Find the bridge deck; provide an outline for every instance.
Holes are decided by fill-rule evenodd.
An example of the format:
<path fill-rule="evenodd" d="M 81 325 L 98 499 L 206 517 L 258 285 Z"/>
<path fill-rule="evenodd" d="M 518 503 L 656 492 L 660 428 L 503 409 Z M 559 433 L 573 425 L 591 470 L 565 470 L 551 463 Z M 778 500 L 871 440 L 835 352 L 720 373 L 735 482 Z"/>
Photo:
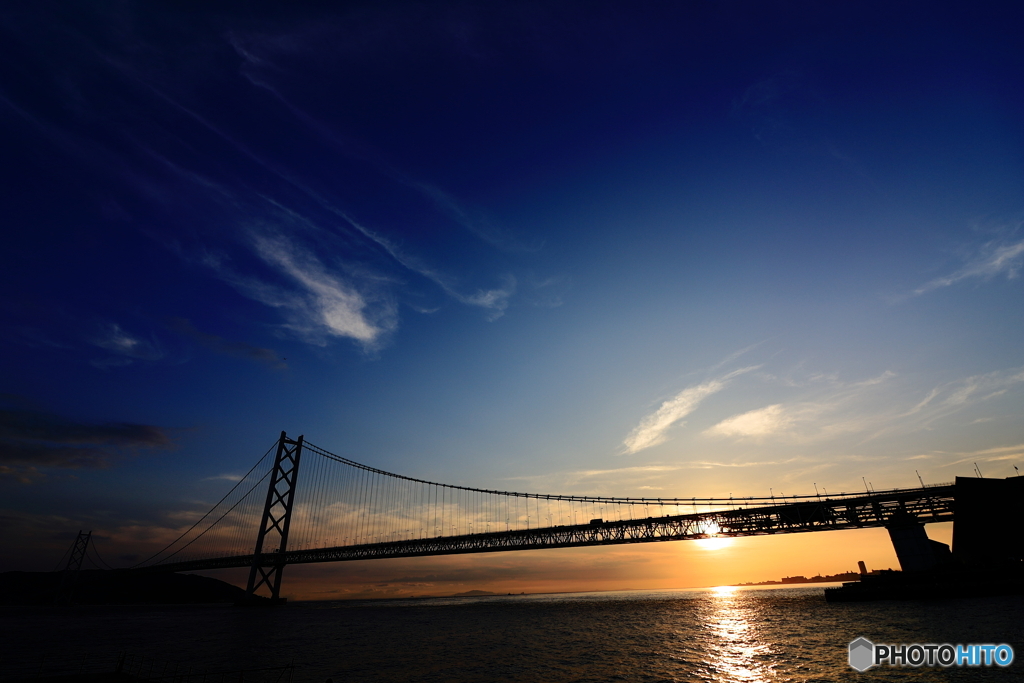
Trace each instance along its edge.
<path fill-rule="evenodd" d="M 608 545 L 695 539 L 717 536 L 728 537 L 880 527 L 907 522 L 935 523 L 954 521 L 954 484 L 911 489 L 894 490 L 854 496 L 813 499 L 792 503 L 720 510 L 691 514 L 589 524 L 426 538 L 355 545 L 294 550 L 261 554 L 260 566 L 485 552 Z M 154 565 L 136 571 L 188 571 L 253 566 L 254 557 L 250 554 Z"/>

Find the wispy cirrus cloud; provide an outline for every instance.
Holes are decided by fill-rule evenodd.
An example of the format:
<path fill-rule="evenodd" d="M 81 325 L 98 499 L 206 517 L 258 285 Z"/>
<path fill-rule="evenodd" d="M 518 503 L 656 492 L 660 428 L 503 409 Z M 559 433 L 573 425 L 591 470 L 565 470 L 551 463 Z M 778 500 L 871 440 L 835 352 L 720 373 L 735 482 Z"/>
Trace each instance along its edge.
<path fill-rule="evenodd" d="M 921 399 L 908 409 L 899 413 L 898 417 L 901 421 L 921 427 L 927 427 L 936 421 L 981 404 L 1003 396 L 1024 384 L 1024 368 L 1019 367 L 975 375 L 934 387 Z M 985 416 L 972 422 L 985 421 Z"/>
<path fill-rule="evenodd" d="M 674 397 L 664 402 L 657 411 L 643 418 L 637 426 L 630 433 L 623 442 L 626 454 L 633 454 L 645 449 L 664 443 L 668 438 L 667 433 L 669 429 L 695 410 L 704 399 L 724 389 L 732 378 L 757 369 L 762 366 L 752 366 L 736 370 L 719 378 L 710 380 L 684 389 Z"/>
<path fill-rule="evenodd" d="M 506 480 L 520 482 L 510 487 L 516 490 L 545 491 L 557 492 L 563 494 L 574 493 L 585 495 L 621 495 L 624 490 L 631 489 L 635 490 L 658 489 L 672 473 L 687 467 L 679 464 L 651 463 L 649 464 L 615 468 L 574 470 L 510 477 Z"/>
<path fill-rule="evenodd" d="M 598 470 L 583 470 L 571 473 L 574 476 L 580 478 L 587 478 L 600 477 L 610 475 L 621 476 L 623 475 L 655 473 L 678 470 L 681 467 L 677 465 L 663 465 L 654 464 L 648 465 Z"/>
<path fill-rule="evenodd" d="M 288 52 L 301 51 L 308 31 L 323 35 L 324 26 L 300 28 L 298 34 L 289 32 L 272 38 L 263 33 L 249 33 L 238 30 L 229 31 L 227 41 L 244 61 L 241 73 L 252 85 L 271 94 L 294 116 L 317 135 L 348 156 L 365 162 L 374 167 L 376 171 L 414 190 L 431 201 L 437 208 L 468 232 L 487 244 L 506 252 L 521 253 L 535 252 L 544 247 L 541 240 L 525 241 L 511 231 L 501 227 L 482 212 L 476 212 L 468 208 L 451 194 L 435 184 L 412 178 L 385 160 L 385 155 L 353 136 L 341 133 L 333 127 L 325 124 L 299 106 L 272 82 L 288 71 L 275 61 L 281 54 L 283 45 L 288 45 Z"/>
<path fill-rule="evenodd" d="M 225 481 L 236 482 L 241 481 L 245 476 L 241 474 L 234 474 L 228 473 L 226 474 L 217 475 L 215 476 L 206 477 L 201 481 Z"/>
<path fill-rule="evenodd" d="M 946 468 L 969 464 L 976 465 L 985 464 L 984 470 L 978 465 L 983 475 L 997 478 L 1020 475 L 1020 467 L 1024 466 L 1024 443 L 1018 443 L 1013 445 L 992 447 L 974 450 L 956 451 L 937 450 L 912 456 L 906 460 L 922 461 L 922 465 L 928 465 L 939 468 Z"/>
<path fill-rule="evenodd" d="M 645 497 L 644 491 L 664 491 L 663 498 L 671 495 L 682 496 L 687 489 L 687 480 L 682 477 L 683 473 L 704 472 L 715 470 L 734 471 L 763 468 L 788 468 L 797 463 L 807 464 L 814 461 L 805 457 L 769 458 L 754 460 L 742 456 L 734 460 L 724 459 L 704 459 L 681 462 L 660 462 L 622 467 L 575 470 L 511 477 L 507 480 L 519 482 L 509 488 L 513 490 L 548 491 L 563 494 L 626 496 Z"/>
<path fill-rule="evenodd" d="M 677 464 L 657 464 L 599 470 L 584 470 L 570 473 L 570 475 L 581 479 L 588 478 L 613 476 L 617 478 L 626 476 L 677 471 L 685 469 L 708 469 L 717 467 L 726 468 L 739 468 L 769 466 L 786 464 L 797 461 L 797 457 L 784 460 L 727 462 L 704 460 L 695 460 Z"/>
<path fill-rule="evenodd" d="M 290 311 L 289 326 L 307 340 L 322 345 L 328 337 L 347 337 L 371 346 L 397 325 L 397 311 L 391 301 L 394 292 L 373 276 L 344 278 L 328 270 L 316 255 L 320 250 L 298 249 L 295 234 L 286 240 L 283 232 L 269 239 L 265 234 L 255 240 L 260 257 L 305 287 L 307 296 L 294 297 L 280 287 L 237 272 L 223 272 L 224 278 L 245 294 L 265 304 Z M 459 303 L 486 309 L 488 321 L 502 317 L 517 289 L 517 279 L 509 273 L 499 277 L 500 286 L 469 291 L 454 278 L 397 248 L 393 241 L 357 222 L 332 199 L 280 164 L 271 160 L 208 119 L 193 107 L 187 106 L 126 64 L 111 63 L 122 74 L 235 149 L 246 160 L 311 200 L 317 211 L 322 210 L 340 218 L 383 250 L 400 266 L 429 279 Z M 380 160 L 373 151 L 357 141 L 341 135 L 302 111 L 271 85 L 245 71 L 246 77 L 255 85 L 273 94 L 306 126 L 349 158 L 372 164 L 379 173 L 423 195 L 484 242 L 507 251 L 535 252 L 536 248 L 521 245 L 514 237 L 490 225 L 484 216 L 474 219 L 451 197 L 437 188 L 410 180 Z M 180 178 L 201 189 L 206 195 L 257 214 L 267 208 L 251 201 L 254 193 L 289 221 L 302 225 L 307 237 L 328 232 L 322 221 L 313 219 L 309 210 L 296 208 L 296 203 L 273 198 L 244 186 L 219 183 L 147 148 L 146 153 Z M 252 65 L 266 64 L 232 34 L 231 45 Z M 227 265 L 218 259 L 220 269 Z"/>
<path fill-rule="evenodd" d="M 416 182 L 408 183 L 434 201 L 437 206 L 451 217 L 461 226 L 482 240 L 495 247 L 510 252 L 535 252 L 544 247 L 540 241 L 528 245 L 511 233 L 496 226 L 483 215 L 479 215 L 475 217 L 449 194 L 437 187 L 426 183 Z"/>
<path fill-rule="evenodd" d="M 787 430 L 793 425 L 795 418 L 792 413 L 780 404 L 775 404 L 727 418 L 703 432 L 709 435 L 744 437 L 763 437 L 776 434 Z"/>
<path fill-rule="evenodd" d="M 993 241 L 985 244 L 959 269 L 948 275 L 933 279 L 913 291 L 913 295 L 919 295 L 938 289 L 951 286 L 966 280 L 975 279 L 988 280 L 1004 274 L 1008 279 L 1017 278 L 1024 263 L 1024 240 L 1009 243 L 998 241 Z"/>
<path fill-rule="evenodd" d="M 703 436 L 754 442 L 781 440 L 793 443 L 813 443 L 860 433 L 862 441 L 869 441 L 883 436 L 931 429 L 936 423 L 968 410 L 974 409 L 1005 396 L 1011 396 L 1024 385 L 1024 368 L 1012 368 L 968 377 L 933 387 L 923 397 L 916 397 L 890 383 L 897 375 L 889 371 L 870 379 L 857 382 L 831 382 L 826 391 L 819 390 L 816 395 L 788 403 L 779 402 L 727 417 L 702 432 Z M 980 420 L 967 418 L 973 424 Z"/>
<path fill-rule="evenodd" d="M 361 291 L 339 273 L 332 271 L 312 252 L 283 234 L 254 231 L 251 236 L 253 252 L 288 285 L 272 282 L 255 276 L 242 274 L 224 257 L 208 253 L 203 256 L 202 262 L 246 297 L 282 311 L 288 321 L 285 327 L 308 342 L 324 345 L 327 339 L 333 337 L 351 338 L 370 348 L 397 325 L 394 307 L 390 299 L 378 292 L 367 292 L 366 281 Z"/>
<path fill-rule="evenodd" d="M 966 456 L 941 465 L 943 467 L 953 466 L 973 461 L 992 462 L 1010 461 L 1013 462 L 1024 462 L 1024 444 L 1018 444 L 1010 446 L 1005 446 L 982 449 L 973 451 L 959 452 L 948 454 L 954 456 Z"/>
<path fill-rule="evenodd" d="M 336 214 L 342 218 L 352 227 L 383 249 L 396 262 L 403 267 L 424 277 L 438 285 L 448 296 L 463 304 L 488 309 L 487 319 L 492 321 L 502 316 L 517 288 L 517 279 L 511 275 L 504 275 L 502 287 L 487 289 L 479 289 L 470 295 L 460 290 L 454 278 L 424 263 L 421 259 L 407 253 L 391 240 L 357 221 L 343 212 L 334 210 Z"/>
<path fill-rule="evenodd" d="M 258 71 L 268 68 L 275 70 L 267 57 L 257 56 L 257 44 L 249 44 L 255 37 L 246 37 L 237 31 L 229 34 L 229 43 L 247 61 L 243 74 L 253 85 L 272 94 L 300 121 L 317 135 L 349 157 L 368 163 L 380 173 L 422 194 L 465 229 L 493 247 L 510 252 L 535 252 L 542 248 L 542 243 L 525 244 L 509 231 L 500 229 L 482 214 L 475 217 L 452 196 L 435 185 L 411 179 L 383 160 L 382 155 L 356 139 L 339 133 L 310 115 L 294 103 L 266 79 L 258 75 Z M 357 221 L 347 212 L 339 209 L 333 202 L 295 176 L 260 158 L 256 158 L 259 164 L 304 193 L 322 208 L 345 221 L 351 227 L 380 247 L 399 265 L 435 283 L 449 296 L 462 304 L 488 309 L 487 319 L 492 322 L 502 316 L 512 296 L 516 293 L 517 279 L 508 273 L 502 277 L 502 286 L 466 294 L 457 284 L 454 278 L 431 266 L 398 246 L 395 241 Z"/>
<path fill-rule="evenodd" d="M 693 461 L 688 463 L 688 467 L 709 469 L 714 468 L 737 468 L 762 467 L 788 465 L 801 460 L 798 458 L 790 458 L 782 460 L 756 461 L 728 462 L 706 461 Z"/>
<path fill-rule="evenodd" d="M 731 438 L 737 441 L 760 442 L 771 440 L 780 440 L 803 443 L 818 442 L 869 430 L 887 422 L 891 416 L 887 413 L 882 414 L 863 411 L 857 404 L 858 400 L 863 400 L 865 395 L 848 393 L 844 395 L 836 394 L 824 397 L 818 401 L 806 401 L 789 404 L 773 404 L 728 417 L 702 432 L 703 436 L 710 437 Z"/>
<path fill-rule="evenodd" d="M 103 369 L 111 367 L 128 365 L 140 360 L 150 361 L 157 360 L 164 357 L 164 353 L 155 342 L 147 340 L 138 335 L 130 333 L 114 322 L 104 326 L 88 340 L 91 344 L 114 354 L 105 358 L 92 361 L 93 366 Z"/>
<path fill-rule="evenodd" d="M 758 442 L 774 439 L 802 442 L 819 441 L 838 436 L 864 431 L 882 424 L 891 414 L 877 412 L 872 403 L 880 393 L 889 391 L 888 385 L 897 376 L 894 372 L 887 370 L 877 375 L 861 381 L 841 381 L 836 374 L 815 373 L 805 380 L 796 380 L 790 377 L 781 378 L 770 375 L 762 375 L 790 389 L 802 390 L 802 399 L 787 403 L 779 402 L 730 416 L 703 431 L 702 436 Z"/>
<path fill-rule="evenodd" d="M 298 284 L 303 294 L 299 299 L 304 305 L 292 310 L 297 330 L 305 332 L 321 331 L 332 336 L 348 337 L 369 344 L 394 326 L 393 311 L 386 307 L 379 308 L 372 316 L 365 296 L 336 274 L 329 271 L 315 255 L 281 235 L 273 236 L 257 235 L 255 239 L 256 251 L 262 259 Z"/>

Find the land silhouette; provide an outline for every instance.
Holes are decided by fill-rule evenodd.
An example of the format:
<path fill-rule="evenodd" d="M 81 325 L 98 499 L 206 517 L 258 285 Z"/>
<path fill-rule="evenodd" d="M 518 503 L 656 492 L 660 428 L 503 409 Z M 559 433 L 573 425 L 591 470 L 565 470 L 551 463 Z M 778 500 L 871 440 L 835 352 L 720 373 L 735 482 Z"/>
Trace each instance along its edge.
<path fill-rule="evenodd" d="M 0 573 L 0 605 L 41 605 L 70 602 L 77 604 L 171 604 L 234 603 L 246 599 L 245 591 L 241 588 L 217 579 L 193 574 L 160 573 L 152 574 L 121 570 L 82 570 L 75 575 L 64 572 L 27 572 L 15 571 Z"/>

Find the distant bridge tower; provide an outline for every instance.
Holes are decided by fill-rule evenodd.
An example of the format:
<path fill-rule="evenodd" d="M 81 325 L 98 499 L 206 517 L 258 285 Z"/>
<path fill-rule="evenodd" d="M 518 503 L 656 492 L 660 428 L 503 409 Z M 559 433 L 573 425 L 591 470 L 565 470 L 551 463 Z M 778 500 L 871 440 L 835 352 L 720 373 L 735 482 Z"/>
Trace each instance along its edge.
<path fill-rule="evenodd" d="M 269 588 L 271 600 L 276 604 L 284 601 L 279 597 L 292 510 L 303 443 L 303 435 L 296 440 L 288 439 L 286 433 L 282 430 L 278 445 L 261 523 L 254 551 L 246 592 L 247 598 L 252 599 L 262 586 Z M 265 547 L 272 549 L 264 553 Z"/>
<path fill-rule="evenodd" d="M 71 549 L 67 564 L 63 572 L 56 596 L 56 602 L 64 604 L 68 604 L 72 601 L 75 588 L 91 537 L 91 530 L 87 532 L 80 530 Z"/>

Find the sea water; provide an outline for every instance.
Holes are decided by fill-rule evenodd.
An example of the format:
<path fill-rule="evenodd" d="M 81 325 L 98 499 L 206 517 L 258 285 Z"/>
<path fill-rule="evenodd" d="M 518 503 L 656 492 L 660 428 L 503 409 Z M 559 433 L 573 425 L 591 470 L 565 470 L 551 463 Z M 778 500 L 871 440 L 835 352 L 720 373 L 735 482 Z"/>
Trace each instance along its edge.
<path fill-rule="evenodd" d="M 280 608 L 242 609 L 229 606 L 6 608 L 0 610 L 2 633 L 0 673 L 38 669 L 45 674 L 59 664 L 113 661 L 119 651 L 193 671 L 250 669 L 294 664 L 292 682 L 488 682 L 706 681 L 735 682 L 778 681 L 1024 681 L 1024 660 L 1005 668 L 875 667 L 860 675 L 847 664 L 848 643 L 861 636 L 876 643 L 1008 643 L 1024 658 L 1024 597 L 828 604 L 824 600 L 822 586 L 792 588 L 730 588 L 395 600 L 291 603 Z"/>

